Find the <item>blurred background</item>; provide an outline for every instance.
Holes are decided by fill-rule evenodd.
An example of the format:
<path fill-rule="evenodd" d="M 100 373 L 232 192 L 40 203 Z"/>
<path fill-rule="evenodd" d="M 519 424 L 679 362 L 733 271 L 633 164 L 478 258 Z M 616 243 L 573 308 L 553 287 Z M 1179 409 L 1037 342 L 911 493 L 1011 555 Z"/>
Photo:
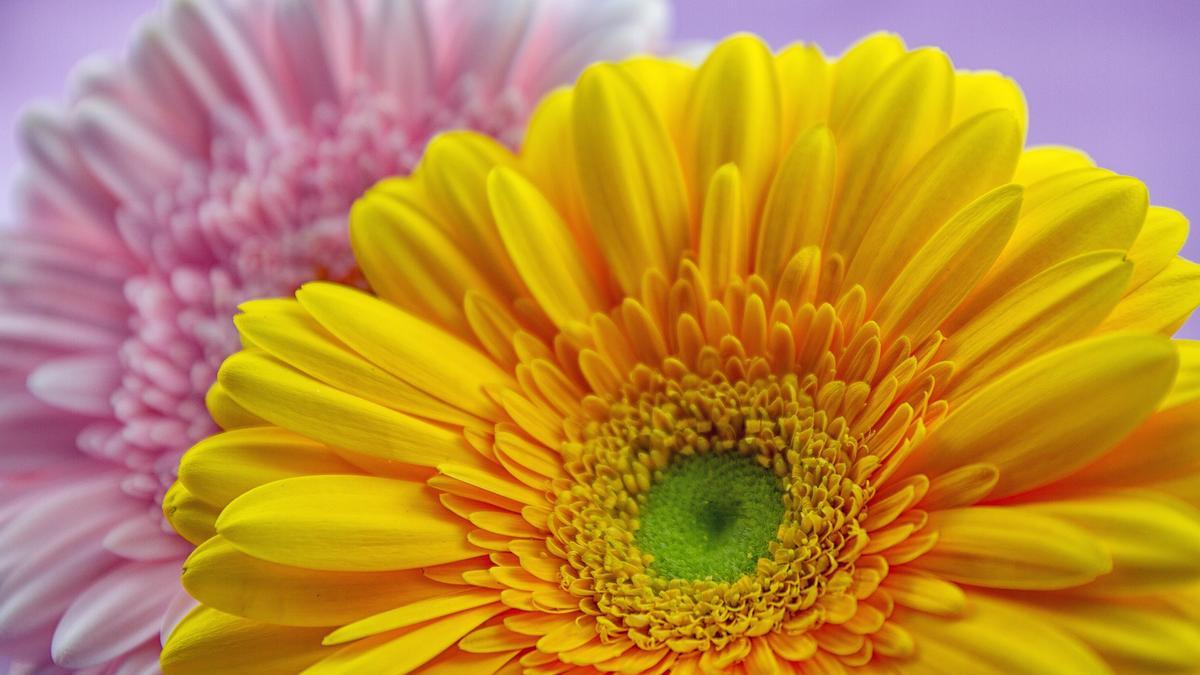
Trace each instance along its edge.
<path fill-rule="evenodd" d="M 876 30 L 896 31 L 912 45 L 937 45 L 949 53 L 959 67 L 996 69 L 1016 78 L 1024 88 L 1030 110 L 1030 142 L 1074 145 L 1088 151 L 1102 166 L 1140 178 L 1150 186 L 1152 202 L 1179 209 L 1200 225 L 1200 39 L 1200 3 L 1195 0 L 1157 0 L 1140 4 L 1123 0 L 1009 0 L 1005 2 L 964 2 L 960 0 L 675 0 L 674 35 L 677 40 L 711 40 L 736 31 L 752 31 L 778 46 L 797 40 L 818 42 L 828 54 L 838 54 L 858 38 Z M 62 100 L 73 64 L 95 52 L 119 54 L 138 17 L 154 8 L 161 0 L 0 0 L 0 224 L 11 220 L 9 187 L 17 159 L 13 129 L 23 105 L 33 99 Z M 1194 236 L 1184 250 L 1191 259 L 1200 258 L 1200 236 Z M 1193 320 L 1186 333 L 1200 338 L 1200 320 Z"/>

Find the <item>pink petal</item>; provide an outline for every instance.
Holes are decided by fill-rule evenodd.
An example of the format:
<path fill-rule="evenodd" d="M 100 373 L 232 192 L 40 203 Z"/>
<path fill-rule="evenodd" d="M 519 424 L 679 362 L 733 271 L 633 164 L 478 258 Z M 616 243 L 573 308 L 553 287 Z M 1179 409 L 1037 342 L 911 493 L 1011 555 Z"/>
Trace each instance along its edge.
<path fill-rule="evenodd" d="M 86 415 L 102 416 L 111 414 L 110 398 L 120 383 L 122 374 L 121 364 L 112 355 L 97 355 L 60 358 L 44 363 L 29 375 L 28 385 L 31 392 L 45 402 L 63 409 Z"/>
<path fill-rule="evenodd" d="M 78 517 L 96 513 L 107 514 L 113 510 L 111 503 L 124 504 L 128 512 L 133 513 L 138 504 L 121 493 L 119 488 L 121 475 L 118 471 L 105 474 L 71 480 L 69 476 L 61 482 L 46 483 L 21 500 L 25 507 L 17 516 L 0 527 L 0 583 L 8 572 L 32 552 L 49 546 L 51 542 L 78 530 L 87 531 L 88 521 L 82 529 L 76 524 Z M 94 466 L 86 462 L 80 462 L 84 469 Z"/>
<path fill-rule="evenodd" d="M 83 505 L 72 519 L 55 523 L 45 528 L 40 539 L 26 544 L 18 553 L 20 561 L 0 578 L 0 635 L 22 634 L 30 628 L 55 620 L 94 579 L 103 574 L 119 559 L 101 546 L 102 534 L 141 507 L 135 503 L 124 502 L 111 505 L 107 508 L 98 508 L 94 505 Z"/>
<path fill-rule="evenodd" d="M 160 644 L 165 645 L 168 638 L 175 628 L 199 603 L 180 588 L 169 604 L 163 616 L 160 631 Z"/>
<path fill-rule="evenodd" d="M 76 321 L 30 313 L 22 313 L 13 311 L 0 316 L 0 341 L 15 341 L 77 349 L 115 350 L 120 337 L 99 327 Z"/>
<path fill-rule="evenodd" d="M 156 675 L 160 673 L 159 656 L 161 649 L 157 642 L 152 642 L 129 653 L 111 673 L 111 675 Z"/>
<path fill-rule="evenodd" d="M 81 229 L 97 240 L 111 240 L 113 233 L 111 216 L 115 208 L 115 201 L 87 168 L 74 145 L 61 113 L 48 107 L 38 106 L 30 109 L 23 115 L 18 128 L 18 137 L 26 156 L 30 161 L 29 169 L 38 179 L 29 183 L 30 187 L 49 196 L 60 209 L 74 216 Z"/>
<path fill-rule="evenodd" d="M 151 196 L 178 181 L 181 169 L 185 163 L 179 149 L 128 111 L 107 101 L 90 98 L 79 103 L 74 127 L 81 152 L 89 167 L 111 191 L 132 202 Z"/>
<path fill-rule="evenodd" d="M 419 0 L 371 0 L 364 29 L 366 34 L 364 52 L 367 72 L 382 90 L 396 93 L 399 104 L 411 108 L 410 114 L 418 112 L 418 102 L 425 100 L 432 87 L 435 74 L 435 58 L 430 40 L 424 3 Z"/>
<path fill-rule="evenodd" d="M 152 514 L 138 514 L 121 523 L 108 532 L 103 541 L 103 545 L 110 551 L 127 559 L 139 561 L 176 561 L 180 564 L 192 549 L 191 545 L 177 535 L 163 530 L 159 518 L 155 518 Z"/>
<path fill-rule="evenodd" d="M 116 657 L 152 638 L 159 630 L 164 612 L 178 588 L 179 567 L 177 563 L 152 563 L 130 562 L 117 567 L 87 589 L 73 602 L 60 621 L 52 641 L 52 653 L 56 662 L 67 667 L 79 668 L 97 665 Z"/>
<path fill-rule="evenodd" d="M 490 3 L 487 11 L 478 11 L 469 3 L 445 3 L 442 12 L 435 13 L 429 18 L 439 42 L 435 46 L 438 62 L 438 81 L 440 87 L 449 88 L 464 80 L 473 81 L 485 96 L 493 94 L 503 86 L 520 51 L 534 11 L 534 3 L 529 0 L 511 0 Z"/>
<path fill-rule="evenodd" d="M 302 114 L 322 103 L 332 104 L 337 102 L 340 93 L 338 84 L 333 75 L 322 37 L 322 27 L 318 25 L 317 9 L 313 3 L 291 3 L 277 3 L 274 7 L 274 19 L 281 52 L 279 56 L 290 78 L 290 91 L 296 95 L 296 106 Z"/>

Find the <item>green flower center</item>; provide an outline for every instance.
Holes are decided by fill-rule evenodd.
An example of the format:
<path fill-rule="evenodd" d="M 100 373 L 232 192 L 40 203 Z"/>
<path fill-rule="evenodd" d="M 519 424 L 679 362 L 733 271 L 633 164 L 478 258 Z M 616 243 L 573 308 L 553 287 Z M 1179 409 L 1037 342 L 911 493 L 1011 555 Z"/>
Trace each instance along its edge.
<path fill-rule="evenodd" d="M 642 552 L 654 556 L 650 568 L 660 576 L 671 579 L 730 581 L 754 572 L 758 559 L 770 556 L 770 543 L 775 540 L 784 512 L 783 489 L 779 477 L 750 457 L 731 453 L 708 453 L 675 458 L 651 487 L 641 508 L 640 525 L 634 536 L 635 544 Z"/>

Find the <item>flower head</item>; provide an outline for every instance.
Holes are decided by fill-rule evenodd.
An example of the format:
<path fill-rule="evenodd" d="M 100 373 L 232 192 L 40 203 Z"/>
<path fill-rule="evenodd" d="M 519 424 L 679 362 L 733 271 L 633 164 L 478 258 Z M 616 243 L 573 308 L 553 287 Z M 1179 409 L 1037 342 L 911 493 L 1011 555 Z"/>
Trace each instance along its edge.
<path fill-rule="evenodd" d="M 0 435 L 6 444 L 0 467 L 18 488 L 4 490 L 13 507 L 0 518 L 0 652 L 39 664 L 50 657 L 67 667 L 118 666 L 131 672 L 156 663 L 162 614 L 178 589 L 178 566 L 189 547 L 164 524 L 160 504 L 183 450 L 215 429 L 205 408 L 205 396 L 219 410 L 222 390 L 209 391 L 219 363 L 239 346 L 230 318 L 243 299 L 292 293 L 302 282 L 321 278 L 362 285 L 344 225 L 352 201 L 380 177 L 408 172 L 431 135 L 448 127 L 476 129 L 509 143 L 519 140 L 528 111 L 543 93 L 574 78 L 586 63 L 653 48 L 664 27 L 665 3 L 630 0 L 428 0 L 176 0 L 144 24 L 126 61 L 87 69 L 69 109 L 33 111 L 22 129 L 30 161 L 18 216 L 22 230 L 3 234 L 0 352 Z"/>
<path fill-rule="evenodd" d="M 352 247 L 376 297 L 342 284 L 308 283 L 290 300 L 249 301 L 236 321 L 245 347 L 221 366 L 215 412 L 227 428 L 189 451 L 165 506 L 173 524 L 198 546 L 185 565 L 183 584 L 202 603 L 171 634 L 162 657 L 167 673 L 308 668 L 305 672 L 802 672 L 1087 673 L 1186 670 L 1200 663 L 1191 588 L 1200 580 L 1200 515 L 1194 510 L 1200 350 L 1165 337 L 1197 304 L 1198 267 L 1175 257 L 1187 224 L 1176 212 L 1148 206 L 1146 188 L 1064 149 L 1023 150 L 1024 104 L 1015 84 L 993 73 L 960 73 L 935 49 L 907 50 L 894 36 L 871 37 L 834 62 L 804 45 L 773 54 L 755 37 L 723 41 L 699 69 L 657 58 L 597 65 L 540 104 L 518 155 L 472 132 L 435 138 L 413 176 L 382 181 L 357 202 L 351 217 Z"/>

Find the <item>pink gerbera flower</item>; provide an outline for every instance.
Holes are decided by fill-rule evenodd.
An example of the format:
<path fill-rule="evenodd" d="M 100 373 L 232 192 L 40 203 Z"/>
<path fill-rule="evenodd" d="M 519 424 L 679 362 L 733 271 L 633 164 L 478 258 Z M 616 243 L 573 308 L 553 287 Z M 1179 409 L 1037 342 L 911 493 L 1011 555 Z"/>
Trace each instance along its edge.
<path fill-rule="evenodd" d="M 246 415 L 212 385 L 218 363 L 239 346 L 230 318 L 242 299 L 286 294 L 315 277 L 360 284 L 345 229 L 350 202 L 380 177 L 409 171 L 431 137 L 442 128 L 469 127 L 513 143 L 537 97 L 570 79 L 587 63 L 654 47 L 666 27 L 666 2 L 634 0 L 175 0 L 143 26 L 126 61 L 87 69 L 67 110 L 33 110 L 21 129 L 30 165 L 19 191 L 18 231 L 0 234 L 0 637 L 0 651 L 35 669 L 52 665 L 121 674 L 156 671 L 160 626 L 187 606 L 177 583 L 180 561 L 191 548 L 162 522 L 161 502 L 183 450 L 215 429 L 205 410 L 205 397 L 217 416 Z"/>

